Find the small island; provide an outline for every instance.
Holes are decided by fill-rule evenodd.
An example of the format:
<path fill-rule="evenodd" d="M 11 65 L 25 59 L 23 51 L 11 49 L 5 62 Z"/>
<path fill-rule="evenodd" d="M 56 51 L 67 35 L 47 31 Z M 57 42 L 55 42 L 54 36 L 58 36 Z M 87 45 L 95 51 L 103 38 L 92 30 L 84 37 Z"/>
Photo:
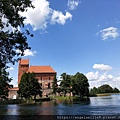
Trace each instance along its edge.
<path fill-rule="evenodd" d="M 89 90 L 89 85 L 87 77 L 83 74 L 78 72 L 74 75 L 70 75 L 66 73 L 62 73 L 58 81 L 56 77 L 57 73 L 58 72 L 55 72 L 51 66 L 29 66 L 29 60 L 27 59 L 22 59 L 19 61 L 18 74 L 18 87 L 12 87 L 10 84 L 7 88 L 8 84 L 3 84 L 4 87 L 0 89 L 0 96 L 1 100 L 0 100 L 3 105 L 3 103 L 12 104 L 23 104 L 21 103 L 28 104 L 32 104 L 38 102 L 54 100 L 72 100 L 76 99 L 79 101 L 89 101 L 89 97 L 94 96 L 106 96 L 111 94 L 112 93 L 119 93 L 119 90 L 116 88 L 113 89 L 112 87 L 106 84 L 107 85 L 103 85 L 97 88 L 95 87 Z M 6 87 L 4 86 L 7 85 Z"/>
<path fill-rule="evenodd" d="M 0 93 L 0 97 L 2 101 L 8 100 L 8 103 L 10 103 L 10 101 L 13 101 L 13 103 L 23 103 L 21 102 L 28 103 L 34 103 L 40 101 L 55 99 L 68 99 L 79 98 L 79 100 L 84 100 L 82 99 L 89 100 L 89 85 L 87 77 L 83 74 L 78 72 L 74 75 L 69 75 L 66 73 L 62 73 L 61 76 L 60 80 L 58 81 L 56 77 L 57 73 L 51 66 L 29 66 L 29 59 L 21 59 L 19 60 L 18 73 L 18 87 L 12 87 L 12 85 L 9 85 L 9 87 L 5 87 L 1 89 Z"/>

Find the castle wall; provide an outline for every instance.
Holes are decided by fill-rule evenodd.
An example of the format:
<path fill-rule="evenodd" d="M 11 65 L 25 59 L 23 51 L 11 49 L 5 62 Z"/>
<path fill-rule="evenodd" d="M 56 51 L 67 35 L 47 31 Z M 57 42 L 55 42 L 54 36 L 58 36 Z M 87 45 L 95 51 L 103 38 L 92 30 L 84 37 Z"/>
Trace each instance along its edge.
<path fill-rule="evenodd" d="M 52 86 L 55 74 L 57 73 L 53 72 L 55 73 L 51 72 L 48 73 L 44 72 L 42 72 L 44 73 L 34 73 L 36 77 L 37 78 L 39 83 L 40 83 L 41 87 L 42 87 L 43 95 L 47 95 L 52 92 Z M 18 70 L 18 85 L 20 82 L 21 78 L 24 73 L 28 71 L 29 67 L 29 60 L 23 60 L 21 59 L 19 63 Z M 14 91 L 13 93 L 15 93 Z M 12 97 L 12 94 L 11 95 Z"/>
<path fill-rule="evenodd" d="M 29 61 L 27 60 L 24 61 L 28 63 L 21 63 L 22 60 L 19 61 L 18 72 L 18 84 L 19 84 L 22 76 L 26 71 L 27 73 L 27 71 L 29 68 Z"/>
<path fill-rule="evenodd" d="M 17 90 L 12 91 L 14 90 L 10 90 L 9 93 L 8 97 L 10 98 L 8 99 L 16 99 L 18 96 Z"/>

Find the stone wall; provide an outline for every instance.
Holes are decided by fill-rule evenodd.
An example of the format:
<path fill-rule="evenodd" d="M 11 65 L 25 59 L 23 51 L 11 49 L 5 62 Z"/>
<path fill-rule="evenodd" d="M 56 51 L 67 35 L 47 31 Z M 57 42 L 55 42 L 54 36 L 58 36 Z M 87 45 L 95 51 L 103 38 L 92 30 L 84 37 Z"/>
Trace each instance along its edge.
<path fill-rule="evenodd" d="M 16 99 L 18 96 L 17 90 L 10 90 L 8 96 L 9 99 Z"/>

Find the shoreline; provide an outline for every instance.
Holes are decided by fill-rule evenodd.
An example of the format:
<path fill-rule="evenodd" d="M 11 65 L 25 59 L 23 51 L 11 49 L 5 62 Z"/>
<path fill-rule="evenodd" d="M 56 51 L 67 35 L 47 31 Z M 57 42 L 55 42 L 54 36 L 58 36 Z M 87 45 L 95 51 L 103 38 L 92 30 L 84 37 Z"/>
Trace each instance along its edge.
<path fill-rule="evenodd" d="M 91 95 L 88 97 L 95 97 L 106 96 L 110 96 L 114 94 L 120 94 L 120 93 L 100 93 L 102 94 Z"/>
<path fill-rule="evenodd" d="M 83 102 L 81 101 L 85 101 L 89 100 L 86 98 L 80 99 L 80 97 L 76 96 L 64 96 L 66 97 L 62 96 L 52 96 L 50 97 L 45 97 L 38 99 L 34 100 L 30 100 L 18 99 L 12 99 L 4 100 L 0 100 L 0 105 L 5 105 L 9 104 L 7 105 L 14 104 L 21 104 L 25 105 L 30 104 L 36 104 L 47 101 L 51 101 L 54 100 L 52 101 L 57 100 L 63 101 L 66 100 L 64 101 L 69 100 L 67 101 L 71 100 L 69 101 L 73 100 L 71 101 L 75 100 Z M 114 94 L 120 94 L 120 93 L 106 93 L 102 94 L 90 95 L 89 98 L 92 97 L 99 97 L 106 96 L 110 96 Z"/>

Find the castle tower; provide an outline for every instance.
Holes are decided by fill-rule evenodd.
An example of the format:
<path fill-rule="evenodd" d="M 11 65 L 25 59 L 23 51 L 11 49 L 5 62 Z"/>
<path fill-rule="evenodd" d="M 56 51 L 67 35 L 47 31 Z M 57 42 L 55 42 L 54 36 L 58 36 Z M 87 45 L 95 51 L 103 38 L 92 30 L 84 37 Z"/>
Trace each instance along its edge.
<path fill-rule="evenodd" d="M 20 82 L 21 78 L 24 72 L 25 73 L 29 68 L 29 59 L 22 59 L 19 61 L 18 72 L 18 85 Z"/>

